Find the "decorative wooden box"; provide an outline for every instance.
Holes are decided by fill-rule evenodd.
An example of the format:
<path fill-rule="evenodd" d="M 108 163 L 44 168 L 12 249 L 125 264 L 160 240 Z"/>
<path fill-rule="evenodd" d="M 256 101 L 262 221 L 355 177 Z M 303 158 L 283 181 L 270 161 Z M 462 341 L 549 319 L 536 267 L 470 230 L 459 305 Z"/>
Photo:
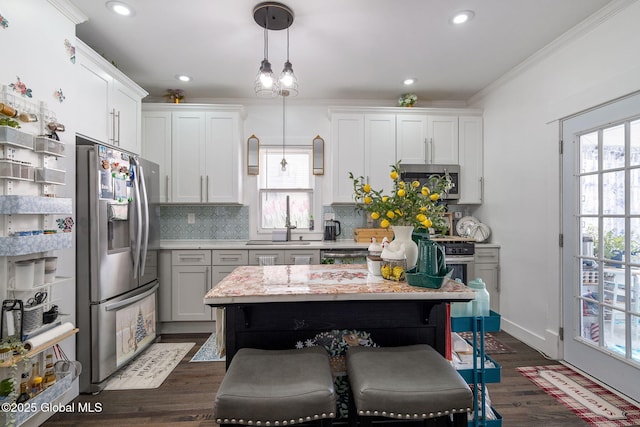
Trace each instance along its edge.
<path fill-rule="evenodd" d="M 393 240 L 394 235 L 392 229 L 376 228 L 354 228 L 354 240 L 359 243 L 369 243 L 372 237 L 375 237 L 377 242 L 381 242 L 384 237 L 386 237 L 390 240 Z"/>

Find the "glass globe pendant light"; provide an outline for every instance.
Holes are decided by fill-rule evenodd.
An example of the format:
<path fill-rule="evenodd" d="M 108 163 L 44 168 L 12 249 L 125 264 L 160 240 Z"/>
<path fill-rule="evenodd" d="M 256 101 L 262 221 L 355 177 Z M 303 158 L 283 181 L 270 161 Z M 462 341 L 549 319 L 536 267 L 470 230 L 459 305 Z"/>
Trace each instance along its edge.
<path fill-rule="evenodd" d="M 287 59 L 284 65 L 283 71 L 281 73 L 279 79 L 280 84 L 282 89 L 288 90 L 291 96 L 296 96 L 298 93 L 298 82 L 293 70 L 292 65 L 289 59 L 289 28 L 287 28 Z"/>
<path fill-rule="evenodd" d="M 290 94 L 294 96 L 298 94 L 298 84 L 289 57 L 289 28 L 292 24 L 294 19 L 293 11 L 286 5 L 276 2 L 264 2 L 259 4 L 254 8 L 253 13 L 255 22 L 264 29 L 264 56 L 254 86 L 255 93 L 259 96 L 272 97 L 280 95 L 283 88 Z M 283 71 L 276 81 L 268 57 L 268 30 L 282 30 L 287 28 L 287 59 L 285 63 Z"/>
<path fill-rule="evenodd" d="M 274 81 L 271 65 L 268 59 L 268 20 L 265 21 L 264 38 L 264 58 L 262 61 L 254 86 L 255 93 L 259 96 L 272 97 L 277 95 L 277 87 Z"/>

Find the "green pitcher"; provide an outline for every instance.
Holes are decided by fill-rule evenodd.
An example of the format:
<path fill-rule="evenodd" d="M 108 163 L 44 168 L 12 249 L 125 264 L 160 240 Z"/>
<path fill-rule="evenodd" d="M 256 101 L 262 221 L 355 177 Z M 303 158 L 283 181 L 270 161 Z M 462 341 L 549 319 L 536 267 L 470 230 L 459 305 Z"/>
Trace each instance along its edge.
<path fill-rule="evenodd" d="M 418 272 L 428 274 L 434 276 L 439 276 L 443 275 L 447 272 L 445 262 L 445 251 L 443 246 L 437 242 L 433 241 L 434 240 L 421 239 L 419 243 Z"/>

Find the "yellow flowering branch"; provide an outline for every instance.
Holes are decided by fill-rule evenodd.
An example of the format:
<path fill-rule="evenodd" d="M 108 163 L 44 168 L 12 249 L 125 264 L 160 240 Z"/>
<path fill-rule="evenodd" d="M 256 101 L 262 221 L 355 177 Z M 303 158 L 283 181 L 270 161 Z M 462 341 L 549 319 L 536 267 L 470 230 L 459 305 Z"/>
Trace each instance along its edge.
<path fill-rule="evenodd" d="M 355 177 L 352 173 L 348 173 L 354 188 L 354 198 L 358 208 L 369 213 L 373 220 L 379 220 L 379 225 L 384 228 L 394 225 L 411 225 L 417 228 L 427 229 L 432 228 L 442 231 L 446 231 L 450 224 L 443 218 L 447 207 L 440 202 L 442 195 L 452 188 L 453 184 L 448 176 L 440 176 L 434 175 L 428 178 L 426 185 L 422 185 L 419 181 L 407 182 L 400 180 L 400 161 L 396 164 L 391 166 L 390 178 L 393 182 L 393 191 L 387 195 L 383 194 L 382 190 L 375 190 L 365 182 L 363 177 Z"/>

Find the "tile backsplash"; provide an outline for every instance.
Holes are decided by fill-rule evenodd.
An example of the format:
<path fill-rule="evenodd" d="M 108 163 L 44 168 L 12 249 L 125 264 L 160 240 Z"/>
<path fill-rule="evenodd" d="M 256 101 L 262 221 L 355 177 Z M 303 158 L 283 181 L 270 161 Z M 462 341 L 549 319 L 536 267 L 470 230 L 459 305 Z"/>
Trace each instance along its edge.
<path fill-rule="evenodd" d="M 335 219 L 341 223 L 341 233 L 338 237 L 338 239 L 342 239 L 353 240 L 354 236 L 353 232 L 354 228 L 366 227 L 366 220 L 365 213 L 358 211 L 355 207 L 355 205 L 335 205 L 331 206 L 323 206 L 323 217 L 325 213 L 335 213 Z M 323 220 L 317 225 L 320 230 L 324 230 Z"/>
<path fill-rule="evenodd" d="M 168 240 L 195 239 L 226 239 L 249 240 L 249 206 L 219 206 L 205 205 L 201 206 L 193 205 L 186 206 L 180 205 L 161 205 L 160 210 L 161 218 L 160 225 L 161 239 Z M 337 219 L 341 224 L 342 232 L 338 239 L 353 239 L 353 228 L 366 226 L 366 220 L 364 215 L 356 210 L 354 205 L 345 205 L 343 206 L 323 206 L 323 213 L 335 213 Z M 316 220 L 315 229 L 322 232 L 324 220 Z M 188 214 L 194 214 L 195 224 L 188 224 Z"/>
<path fill-rule="evenodd" d="M 249 206 L 202 206 L 162 205 L 160 209 L 160 227 L 161 239 L 169 240 L 192 239 L 228 239 L 249 240 Z M 188 224 L 188 214 L 194 214 L 195 224 Z"/>

